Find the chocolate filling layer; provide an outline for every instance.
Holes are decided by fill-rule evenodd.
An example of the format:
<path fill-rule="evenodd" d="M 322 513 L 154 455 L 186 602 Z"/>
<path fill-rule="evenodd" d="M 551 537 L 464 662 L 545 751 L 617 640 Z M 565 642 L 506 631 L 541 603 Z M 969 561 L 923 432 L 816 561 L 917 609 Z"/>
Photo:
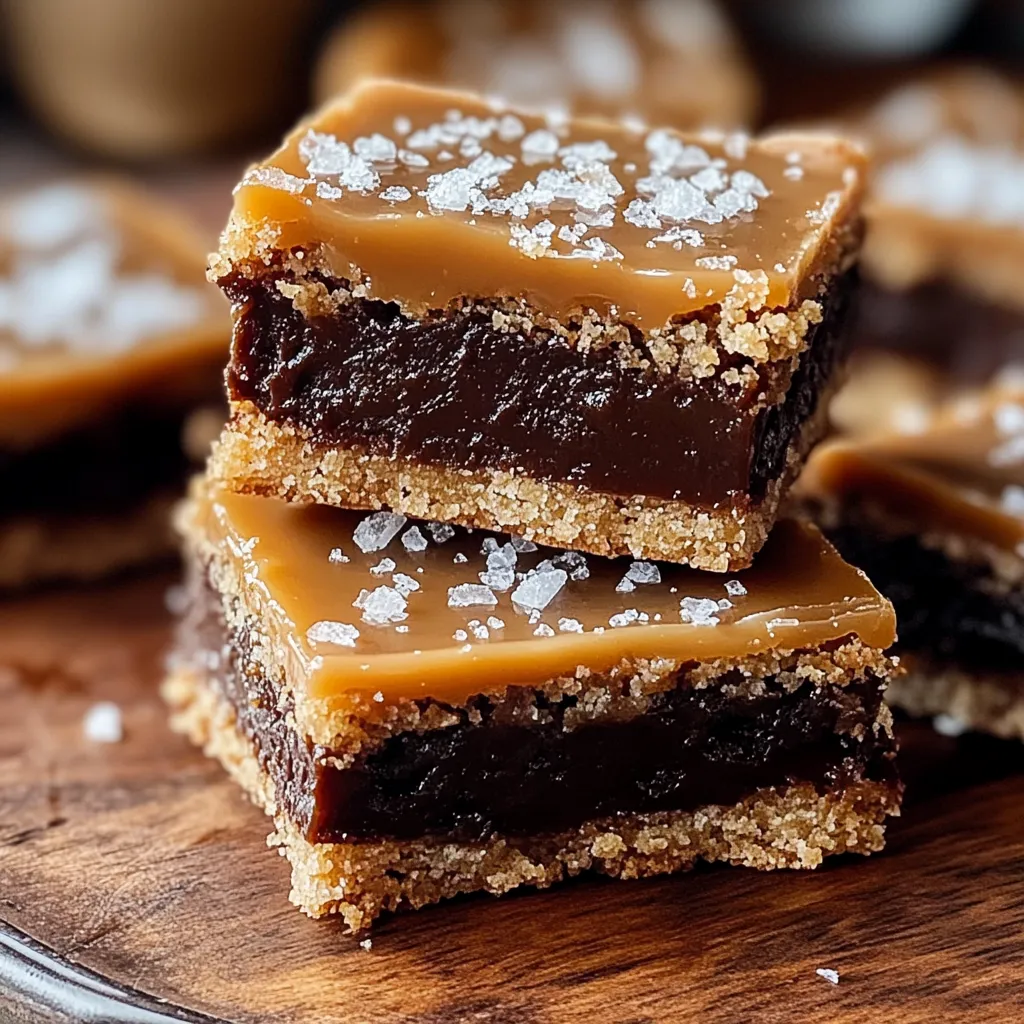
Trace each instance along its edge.
<path fill-rule="evenodd" d="M 111 416 L 36 447 L 23 450 L 0 449 L 0 517 L 5 518 L 53 514 L 90 516 L 121 512 L 138 506 L 155 493 L 170 488 L 182 489 L 191 465 L 182 447 L 183 410 L 149 410 L 140 406 L 117 410 Z"/>
<path fill-rule="evenodd" d="M 233 655 L 216 682 L 273 781 L 279 805 L 312 842 L 444 835 L 470 841 L 498 835 L 509 837 L 555 833 L 613 814 L 692 809 L 703 805 L 732 804 L 763 787 L 809 781 L 825 791 L 863 779 L 896 783 L 893 740 L 870 729 L 882 702 L 880 685 L 871 678 L 844 688 L 805 686 L 793 694 L 769 678 L 760 697 L 729 696 L 718 685 L 700 690 L 685 687 L 654 697 L 650 711 L 631 719 L 588 723 L 563 732 L 563 716 L 576 698 L 551 703 L 532 693 L 543 719 L 529 726 L 510 724 L 487 697 L 475 697 L 470 708 L 450 709 L 461 719 L 457 725 L 421 733 L 408 732 L 391 737 L 354 767 L 340 770 L 326 761 L 331 752 L 311 745 L 290 728 L 276 688 L 249 662 L 249 630 L 227 636 L 217 596 L 204 584 L 206 616 L 183 644 L 221 652 L 226 638 Z M 738 671 L 722 679 L 722 684 L 743 682 Z M 863 726 L 862 741 L 845 733 Z"/>
<path fill-rule="evenodd" d="M 881 348 L 922 359 L 968 383 L 984 382 L 1005 365 L 1024 361 L 1024 313 L 979 300 L 949 284 L 923 285 L 905 292 L 893 292 L 865 280 L 858 292 L 852 312 L 852 336 L 858 348 Z"/>
<path fill-rule="evenodd" d="M 756 503 L 784 468 L 787 450 L 817 406 L 820 393 L 844 352 L 843 314 L 853 275 L 836 280 L 825 300 L 825 314 L 791 378 L 789 363 L 772 364 L 753 385 L 725 384 L 721 374 L 700 380 L 625 365 L 608 349 L 581 351 L 495 330 L 490 313 L 468 310 L 440 319 L 417 321 L 403 316 L 395 304 L 355 299 L 328 316 L 304 317 L 275 286 L 288 275 L 270 272 L 254 280 L 238 276 L 221 282 L 235 304 L 236 319 L 228 379 L 232 398 L 252 401 L 270 420 L 295 424 L 311 432 L 316 442 L 462 470 L 507 470 L 614 494 L 649 496 L 707 506 L 723 503 L 741 507 Z M 634 331 L 634 342 L 642 348 L 642 335 Z"/>
<path fill-rule="evenodd" d="M 893 603 L 897 615 L 899 639 L 895 649 L 930 655 L 940 662 L 956 665 L 970 671 L 1024 671 L 1024 591 L 997 584 L 988 565 L 952 560 L 942 552 L 923 547 L 915 536 L 888 537 L 870 526 L 857 523 L 836 527 L 826 532 L 844 558 L 865 571 L 875 586 Z"/>

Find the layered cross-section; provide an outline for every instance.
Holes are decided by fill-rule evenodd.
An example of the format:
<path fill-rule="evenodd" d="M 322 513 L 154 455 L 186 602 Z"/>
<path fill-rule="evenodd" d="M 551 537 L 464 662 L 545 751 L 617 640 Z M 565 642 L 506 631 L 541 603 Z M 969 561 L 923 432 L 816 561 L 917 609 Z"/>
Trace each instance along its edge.
<path fill-rule="evenodd" d="M 842 324 L 859 238 L 860 155 L 835 139 L 793 134 L 755 142 L 742 135 L 692 135 L 587 121 L 570 122 L 500 109 L 476 97 L 386 82 L 368 84 L 299 127 L 278 151 L 243 178 L 212 274 L 234 303 L 234 338 L 228 376 L 233 413 L 210 470 L 232 489 L 520 533 L 533 540 L 600 554 L 660 558 L 718 571 L 748 565 L 775 520 L 779 500 L 817 436 L 844 346 Z"/>
<path fill-rule="evenodd" d="M 541 547 L 520 538 L 413 520 L 392 512 L 358 513 L 212 489 L 199 483 L 181 518 L 190 570 L 189 599 L 165 691 L 175 724 L 220 761 L 275 821 L 274 837 L 292 864 L 292 900 L 313 917 L 337 912 L 355 930 L 385 910 L 426 904 L 466 891 L 502 893 L 522 885 L 545 886 L 588 869 L 625 878 L 686 869 L 701 859 L 763 868 L 816 867 L 826 854 L 880 850 L 887 816 L 898 812 L 900 788 L 893 766 L 895 746 L 882 693 L 892 665 L 883 652 L 895 637 L 892 607 L 809 526 L 782 521 L 750 570 L 727 577 L 651 561 L 611 560 Z"/>

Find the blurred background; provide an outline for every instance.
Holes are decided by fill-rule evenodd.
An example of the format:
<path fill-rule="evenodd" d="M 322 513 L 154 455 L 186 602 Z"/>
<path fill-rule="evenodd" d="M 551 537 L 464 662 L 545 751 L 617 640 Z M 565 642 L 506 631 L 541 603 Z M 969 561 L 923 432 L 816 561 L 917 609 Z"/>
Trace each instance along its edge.
<path fill-rule="evenodd" d="M 419 77 L 443 77 L 452 70 L 436 62 L 438 46 L 455 44 L 421 32 L 408 51 L 377 37 L 388 24 L 400 36 L 417 16 L 409 10 L 443 5 L 405 4 L 400 7 L 329 0 L 7 0 L 2 4 L 0 86 L 0 188 L 35 182 L 76 169 L 119 168 L 186 204 L 213 234 L 227 215 L 231 186 L 243 164 L 270 146 L 313 101 L 360 73 L 382 68 Z M 718 9 L 739 50 L 728 57 L 745 66 L 747 97 L 737 105 L 753 127 L 839 115 L 937 62 L 968 61 L 1015 73 L 1024 58 L 1024 3 L 1006 0 L 730 0 Z M 557 30 L 559 3 L 450 2 L 441 19 L 460 27 L 458 45 L 472 54 L 474 29 L 483 37 L 495 33 L 494 7 L 526 21 L 540 9 L 531 30 L 538 40 Z M 597 45 L 606 10 L 642 6 L 589 0 L 574 6 L 587 12 L 594 24 L 575 40 L 580 50 Z M 525 31 L 508 63 L 524 80 L 544 83 Z M 737 87 L 711 66 L 686 88 L 720 93 Z M 612 59 L 593 73 L 608 92 L 621 69 Z M 675 21 L 683 31 L 708 32 L 706 13 Z M 669 25 L 673 8 L 692 8 L 688 0 L 663 0 L 657 5 Z"/>

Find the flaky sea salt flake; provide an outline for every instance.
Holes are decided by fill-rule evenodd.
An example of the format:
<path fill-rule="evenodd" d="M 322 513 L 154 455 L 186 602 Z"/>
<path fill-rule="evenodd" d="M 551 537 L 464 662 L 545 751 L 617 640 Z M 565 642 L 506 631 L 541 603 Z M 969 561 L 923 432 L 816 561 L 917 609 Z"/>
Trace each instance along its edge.
<path fill-rule="evenodd" d="M 381 550 L 386 547 L 400 531 L 406 522 L 406 517 L 401 514 L 385 511 L 381 511 L 370 514 L 357 525 L 353 533 L 353 540 L 360 549 L 365 553 Z"/>
<path fill-rule="evenodd" d="M 362 621 L 372 625 L 383 625 L 404 621 L 407 617 L 407 602 L 405 596 L 393 587 L 381 586 L 372 591 L 362 590 L 353 605 L 362 611 Z"/>
<path fill-rule="evenodd" d="M 103 701 L 92 705 L 87 712 L 83 721 L 83 733 L 90 742 L 111 744 L 121 742 L 123 738 L 123 726 L 121 710 L 117 704 L 107 701 Z"/>
<path fill-rule="evenodd" d="M 634 561 L 630 565 L 624 577 L 635 584 L 661 584 L 661 575 L 659 567 L 655 563 L 643 561 Z"/>
<path fill-rule="evenodd" d="M 402 543 L 406 550 L 412 553 L 420 552 L 426 549 L 428 545 L 428 541 L 418 526 L 411 526 L 402 536 Z"/>
<path fill-rule="evenodd" d="M 306 639 L 312 642 L 320 642 L 333 644 L 338 646 L 353 647 L 360 634 L 358 629 L 350 624 L 329 620 L 321 620 L 312 624 L 306 631 Z"/>
<path fill-rule="evenodd" d="M 329 564 L 341 564 L 350 562 L 350 558 L 345 555 L 341 547 L 336 547 L 330 550 L 328 557 Z"/>
<path fill-rule="evenodd" d="M 687 596 L 682 598 L 680 602 L 680 615 L 681 621 L 690 623 L 696 626 L 716 626 L 720 621 L 716 614 L 719 610 L 717 602 L 707 598 L 696 598 Z"/>
<path fill-rule="evenodd" d="M 522 610 L 543 611 L 564 587 L 568 579 L 568 574 L 562 569 L 553 568 L 546 571 L 534 571 L 525 578 L 511 595 L 513 605 Z"/>
<path fill-rule="evenodd" d="M 817 968 L 815 973 L 833 985 L 838 985 L 840 980 L 839 973 L 833 969 L 821 968 Z"/>
<path fill-rule="evenodd" d="M 457 608 L 482 606 L 487 607 L 493 607 L 497 605 L 497 597 L 489 587 L 480 584 L 464 583 L 448 589 L 448 607 Z"/>
<path fill-rule="evenodd" d="M 748 592 L 742 582 L 737 579 L 725 581 L 724 587 L 728 595 L 733 596 L 745 596 Z"/>

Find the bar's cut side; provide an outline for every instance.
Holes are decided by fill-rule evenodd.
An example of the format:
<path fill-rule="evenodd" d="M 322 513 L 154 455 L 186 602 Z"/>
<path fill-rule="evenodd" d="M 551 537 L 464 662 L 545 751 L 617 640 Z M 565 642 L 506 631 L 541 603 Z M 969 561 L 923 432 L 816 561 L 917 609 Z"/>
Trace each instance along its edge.
<path fill-rule="evenodd" d="M 536 540 L 599 554 L 657 557 L 719 571 L 749 564 L 775 519 L 779 500 L 818 435 L 844 349 L 843 316 L 859 239 L 859 153 L 834 139 L 792 135 L 754 143 L 741 136 L 685 136 L 592 122 L 550 123 L 537 116 L 498 111 L 474 96 L 374 82 L 304 124 L 238 187 L 233 213 L 211 272 L 234 302 L 234 338 L 228 379 L 234 414 L 213 461 L 212 472 L 234 489 L 356 508 L 379 508 L 481 528 L 514 530 Z"/>
<path fill-rule="evenodd" d="M 816 518 L 845 557 L 863 569 L 895 606 L 899 624 L 898 652 L 906 672 L 894 680 L 886 696 L 890 703 L 918 716 L 948 715 L 947 728 L 975 729 L 1006 737 L 1024 738 L 1024 479 L 1020 473 L 1020 454 L 1024 449 L 1024 406 L 1016 395 L 991 396 L 975 407 L 940 412 L 931 428 L 915 436 L 830 445 L 813 455 L 799 486 Z"/>
<path fill-rule="evenodd" d="M 221 372 L 228 342 L 223 299 L 203 281 L 204 246 L 176 216 L 130 189 L 110 183 L 66 183 L 17 194 L 0 207 L 0 483 L 0 589 L 59 577 L 91 578 L 174 551 L 169 508 L 206 452 L 196 443 L 205 409 L 223 420 Z"/>
<path fill-rule="evenodd" d="M 702 859 L 764 868 L 815 867 L 827 854 L 880 850 L 887 816 L 898 812 L 900 797 L 889 716 L 882 699 L 895 623 L 890 605 L 810 527 L 781 523 L 753 568 L 729 579 L 665 564 L 607 560 L 541 548 L 520 539 L 413 522 L 391 513 L 362 514 L 198 488 L 182 519 L 191 572 L 190 598 L 165 691 L 175 726 L 219 759 L 275 821 L 275 837 L 292 865 L 292 900 L 311 916 L 338 913 L 356 930 L 385 910 L 420 906 L 464 891 L 504 892 L 521 885 L 545 886 L 588 869 L 626 878 L 687 868 Z"/>
<path fill-rule="evenodd" d="M 757 104 L 757 84 L 728 21 L 711 0 L 690 0 L 680 3 L 614 1 L 596 6 L 589 0 L 565 0 L 554 6 L 541 0 L 503 0 L 468 4 L 453 0 L 389 0 L 359 9 L 338 26 L 325 45 L 316 69 L 315 93 L 322 102 L 340 95 L 364 78 L 392 77 L 472 90 L 539 110 L 557 107 L 579 114 L 642 117 L 649 123 L 696 129 L 709 127 L 734 128 L 749 124 Z"/>

